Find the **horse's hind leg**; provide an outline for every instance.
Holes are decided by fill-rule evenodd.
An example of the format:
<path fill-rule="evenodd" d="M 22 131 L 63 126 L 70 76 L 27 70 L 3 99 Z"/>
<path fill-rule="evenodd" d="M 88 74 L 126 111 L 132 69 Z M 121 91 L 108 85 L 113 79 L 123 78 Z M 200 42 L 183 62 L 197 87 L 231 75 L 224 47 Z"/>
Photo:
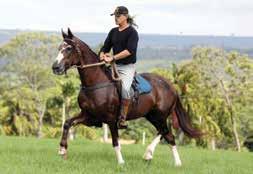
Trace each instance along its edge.
<path fill-rule="evenodd" d="M 154 139 L 147 147 L 143 157 L 146 160 L 152 160 L 154 152 L 156 147 L 159 143 L 162 137 L 161 132 L 160 134 L 159 128 L 161 127 L 160 125 L 163 119 L 158 119 L 160 118 L 160 114 L 158 114 L 154 112 L 153 112 L 146 116 L 146 119 L 153 124 L 158 131 L 159 132 L 157 136 Z M 157 118 L 156 116 L 157 114 Z"/>
<path fill-rule="evenodd" d="M 154 152 L 157 145 L 160 141 L 162 136 L 160 135 L 162 134 L 158 134 L 156 138 L 152 141 L 152 143 L 148 145 L 144 154 L 143 158 L 146 160 L 151 160 L 153 157 Z"/>
<path fill-rule="evenodd" d="M 147 148 L 145 153 L 144 155 L 144 159 L 147 160 L 151 160 L 153 156 L 156 145 L 159 143 L 161 138 L 164 138 L 171 146 L 172 144 L 172 151 L 176 166 L 180 166 L 182 165 L 176 146 L 175 139 L 172 133 L 171 128 L 170 126 L 168 129 L 167 123 L 165 117 L 161 117 L 161 114 L 156 113 L 152 113 L 146 117 L 148 121 L 149 121 L 155 126 L 159 133 L 158 134 L 158 135 Z"/>
<path fill-rule="evenodd" d="M 85 116 L 83 112 L 80 113 L 76 116 L 66 120 L 64 124 L 63 129 L 62 137 L 60 143 L 60 148 L 58 154 L 64 156 L 62 157 L 66 158 L 67 150 L 68 144 L 67 146 L 67 141 L 69 130 L 71 127 L 77 125 L 81 123 L 84 123 L 85 119 Z"/>
<path fill-rule="evenodd" d="M 180 161 L 179 153 L 178 153 L 175 141 L 174 135 L 172 134 L 171 127 L 168 128 L 167 125 L 165 125 L 162 131 L 163 131 L 162 134 L 163 138 L 172 146 L 171 149 L 172 147 L 172 151 L 175 163 L 175 166 L 181 166 L 182 164 L 181 159 Z"/>

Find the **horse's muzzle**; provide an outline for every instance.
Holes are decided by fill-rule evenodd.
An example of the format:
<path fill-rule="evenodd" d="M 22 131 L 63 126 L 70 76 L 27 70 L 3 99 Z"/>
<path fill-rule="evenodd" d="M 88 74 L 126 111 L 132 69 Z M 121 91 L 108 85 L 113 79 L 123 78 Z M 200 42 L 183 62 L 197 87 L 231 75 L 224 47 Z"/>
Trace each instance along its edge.
<path fill-rule="evenodd" d="M 57 75 L 61 75 L 64 74 L 65 70 L 64 66 L 62 64 L 58 64 L 56 61 L 52 66 L 53 73 Z"/>

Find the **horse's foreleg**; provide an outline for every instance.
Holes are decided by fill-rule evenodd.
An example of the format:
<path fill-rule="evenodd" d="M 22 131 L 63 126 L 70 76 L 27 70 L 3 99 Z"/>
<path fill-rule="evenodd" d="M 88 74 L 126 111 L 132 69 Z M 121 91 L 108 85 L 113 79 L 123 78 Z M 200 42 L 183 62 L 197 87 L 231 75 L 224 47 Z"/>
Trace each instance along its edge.
<path fill-rule="evenodd" d="M 76 116 L 72 118 L 66 120 L 64 124 L 63 129 L 62 137 L 60 143 L 59 155 L 63 155 L 64 158 L 66 158 L 67 150 L 68 144 L 67 146 L 67 141 L 69 130 L 71 127 L 77 125 L 81 123 L 84 123 L 85 119 L 85 116 L 82 112 L 80 113 Z"/>
<path fill-rule="evenodd" d="M 157 145 L 160 141 L 162 136 L 161 135 L 160 133 L 152 142 L 153 143 L 149 144 L 147 148 L 143 157 L 145 160 L 151 160 L 153 157 L 154 152 Z"/>
<path fill-rule="evenodd" d="M 121 147 L 119 141 L 118 129 L 117 128 L 115 125 L 109 125 L 110 131 L 111 131 L 112 139 L 112 144 L 116 154 L 116 159 L 117 157 L 118 164 L 124 164 L 124 162 L 121 152 Z"/>

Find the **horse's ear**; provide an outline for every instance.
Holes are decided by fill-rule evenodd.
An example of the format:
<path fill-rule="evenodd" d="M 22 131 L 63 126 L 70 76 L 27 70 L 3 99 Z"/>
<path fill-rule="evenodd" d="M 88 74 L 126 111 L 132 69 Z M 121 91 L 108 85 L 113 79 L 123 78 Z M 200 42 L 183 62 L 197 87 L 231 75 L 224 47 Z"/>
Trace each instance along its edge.
<path fill-rule="evenodd" d="M 68 30 L 68 37 L 72 39 L 74 35 L 72 33 L 69 27 Z"/>
<path fill-rule="evenodd" d="M 61 30 L 62 36 L 64 39 L 68 37 L 68 36 L 63 30 L 62 28 Z"/>

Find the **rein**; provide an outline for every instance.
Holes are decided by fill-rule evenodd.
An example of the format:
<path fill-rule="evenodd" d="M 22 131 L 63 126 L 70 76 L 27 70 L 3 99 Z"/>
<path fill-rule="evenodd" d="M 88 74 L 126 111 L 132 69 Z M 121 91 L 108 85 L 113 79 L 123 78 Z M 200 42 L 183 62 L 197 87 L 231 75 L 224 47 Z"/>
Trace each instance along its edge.
<path fill-rule="evenodd" d="M 84 64 L 82 57 L 82 54 L 78 43 L 77 43 L 71 39 L 67 39 L 65 40 L 69 40 L 77 45 L 75 47 L 78 53 L 81 63 L 81 65 L 74 65 L 69 68 L 70 69 L 74 68 L 78 68 L 82 69 L 94 67 L 106 65 L 107 63 L 104 61 L 97 63 L 88 64 Z M 114 85 L 114 82 L 103 82 L 105 83 L 101 83 L 91 86 L 87 87 L 81 86 L 81 90 L 87 91 L 91 91 L 102 88 Z M 111 67 L 111 72 L 113 81 L 119 82 L 121 81 L 116 65 L 115 61 L 113 61 L 110 63 Z"/>
<path fill-rule="evenodd" d="M 108 64 L 104 61 L 102 62 L 97 63 L 82 65 L 74 65 L 70 67 L 70 69 L 75 68 L 85 69 L 86 68 L 95 67 L 104 65 Z M 112 78 L 114 81 L 118 81 L 122 80 L 120 79 L 118 71 L 116 65 L 115 61 L 114 61 L 111 63 L 110 64 L 112 68 L 111 69 L 112 74 Z"/>
<path fill-rule="evenodd" d="M 105 83 L 101 83 L 91 86 L 87 87 L 83 86 L 81 86 L 81 90 L 86 91 L 92 91 L 98 89 L 103 88 L 114 85 L 114 82 L 103 82 Z M 113 61 L 110 65 L 112 66 L 111 71 L 112 73 L 112 77 L 113 81 L 118 82 L 122 81 L 121 80 L 119 76 L 119 74 L 117 70 L 115 61 Z M 106 65 L 106 63 L 104 60 L 103 62 L 91 64 L 83 65 L 74 65 L 70 68 L 79 68 L 83 69 L 87 68 L 100 66 L 105 65 Z"/>
<path fill-rule="evenodd" d="M 73 39 L 69 39 L 68 38 L 64 39 L 67 40 L 71 42 L 76 44 L 76 46 L 75 47 L 80 59 L 81 63 L 81 65 L 74 65 L 69 68 L 69 69 L 76 68 L 84 69 L 86 68 L 95 67 L 99 66 L 106 65 L 106 62 L 105 61 L 97 63 L 89 64 L 84 64 L 82 57 L 82 54 L 80 48 L 79 43 L 75 42 Z M 112 61 L 110 64 L 112 68 L 111 69 L 112 75 L 112 79 L 115 81 L 119 81 L 121 80 L 117 69 L 115 61 Z"/>

